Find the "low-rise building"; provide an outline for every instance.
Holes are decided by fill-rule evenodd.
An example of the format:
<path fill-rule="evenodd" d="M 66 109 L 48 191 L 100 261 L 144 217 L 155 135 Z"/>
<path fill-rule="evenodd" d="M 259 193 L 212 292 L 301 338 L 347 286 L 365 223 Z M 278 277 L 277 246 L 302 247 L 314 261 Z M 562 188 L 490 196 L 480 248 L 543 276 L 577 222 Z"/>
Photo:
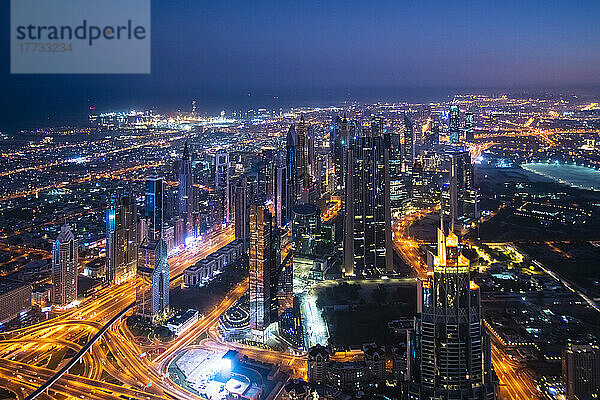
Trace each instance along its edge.
<path fill-rule="evenodd" d="M 243 242 L 240 240 L 236 240 L 219 249 L 202 260 L 184 270 L 183 277 L 183 283 L 184 287 L 191 287 L 204 285 L 215 277 L 219 273 L 223 271 L 227 266 L 239 258 L 243 253 Z"/>
<path fill-rule="evenodd" d="M 178 313 L 174 316 L 167 320 L 166 327 L 176 336 L 178 336 L 187 330 L 199 320 L 200 316 L 198 311 L 194 309 L 190 309 L 186 311 Z"/>

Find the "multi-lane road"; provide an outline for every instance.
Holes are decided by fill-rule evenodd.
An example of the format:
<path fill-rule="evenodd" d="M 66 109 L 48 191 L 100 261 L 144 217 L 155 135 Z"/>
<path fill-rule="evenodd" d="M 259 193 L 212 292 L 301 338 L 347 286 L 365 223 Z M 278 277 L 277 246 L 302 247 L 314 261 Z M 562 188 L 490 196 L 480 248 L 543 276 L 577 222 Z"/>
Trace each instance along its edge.
<path fill-rule="evenodd" d="M 43 393 L 39 398 L 46 399 L 58 394 L 89 399 L 116 399 L 120 396 L 143 400 L 166 399 L 175 397 L 179 399 L 196 399 L 200 398 L 172 383 L 161 370 L 171 356 L 217 323 L 219 316 L 241 297 L 247 287 L 247 281 L 242 283 L 229 293 L 215 309 L 209 312 L 184 334 L 167 344 L 160 344 L 167 349 L 153 361 L 148 357 L 142 357 L 140 348 L 123 320 L 114 324 L 82 358 L 80 363 L 76 364 L 51 387 L 49 393 Z M 52 376 L 110 320 L 135 300 L 135 282 L 127 282 L 102 289 L 92 296 L 85 299 L 77 307 L 65 310 L 57 317 L 31 326 L 3 334 L 0 343 L 0 386 L 16 394 L 17 398 L 24 398 Z M 231 227 L 205 235 L 199 244 L 169 258 L 171 285 L 179 285 L 182 271 L 234 239 Z"/>

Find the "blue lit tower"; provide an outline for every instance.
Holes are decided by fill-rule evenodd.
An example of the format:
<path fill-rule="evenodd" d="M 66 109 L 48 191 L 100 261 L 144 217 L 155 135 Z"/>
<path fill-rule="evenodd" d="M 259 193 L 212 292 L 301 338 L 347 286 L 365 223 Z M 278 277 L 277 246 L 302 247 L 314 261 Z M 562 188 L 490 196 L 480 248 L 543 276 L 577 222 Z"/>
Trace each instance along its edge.
<path fill-rule="evenodd" d="M 432 270 L 429 271 L 427 280 L 419 282 L 417 312 L 414 329 L 407 334 L 407 367 L 406 398 L 411 400 L 430 399 L 443 399 L 490 400 L 495 399 L 496 385 L 491 363 L 491 345 L 489 337 L 484 330 L 481 316 L 479 287 L 470 279 L 469 268 L 469 260 L 462 255 L 458 237 L 450 230 L 447 236 L 441 227 L 438 231 L 438 245 L 437 254 L 434 258 Z"/>
<path fill-rule="evenodd" d="M 138 234 L 137 229 L 138 229 L 137 208 L 131 196 L 117 192 L 111 196 L 106 214 L 106 265 L 105 278 L 109 282 L 118 284 L 135 276 L 137 260 Z"/>
<path fill-rule="evenodd" d="M 460 113 L 458 105 L 451 105 L 449 113 L 449 127 L 450 143 L 455 144 L 459 143 L 460 139 L 460 126 L 459 113 Z"/>
<path fill-rule="evenodd" d="M 61 231 L 53 244 L 52 255 L 52 284 L 51 299 L 52 303 L 60 305 L 68 304 L 77 299 L 78 255 L 78 242 L 74 235 L 70 229 L 69 225 L 66 224 L 61 227 Z"/>
<path fill-rule="evenodd" d="M 145 320 L 152 322 L 157 322 L 164 318 L 168 311 L 169 307 L 169 266 L 167 260 L 167 246 L 165 241 L 161 237 L 156 240 L 146 237 L 139 246 L 137 272 L 138 284 L 136 288 L 136 314 Z"/>
<path fill-rule="evenodd" d="M 144 214 L 147 220 L 148 228 L 147 237 L 157 240 L 162 236 L 162 232 L 164 220 L 164 178 L 156 176 L 151 176 L 146 179 L 145 186 L 145 210 Z"/>
<path fill-rule="evenodd" d="M 193 236 L 193 214 L 194 208 L 193 197 L 193 179 L 191 161 L 189 153 L 188 143 L 186 141 L 184 145 L 183 155 L 180 163 L 178 175 L 179 180 L 178 187 L 178 208 L 179 216 L 183 223 L 183 239 Z"/>

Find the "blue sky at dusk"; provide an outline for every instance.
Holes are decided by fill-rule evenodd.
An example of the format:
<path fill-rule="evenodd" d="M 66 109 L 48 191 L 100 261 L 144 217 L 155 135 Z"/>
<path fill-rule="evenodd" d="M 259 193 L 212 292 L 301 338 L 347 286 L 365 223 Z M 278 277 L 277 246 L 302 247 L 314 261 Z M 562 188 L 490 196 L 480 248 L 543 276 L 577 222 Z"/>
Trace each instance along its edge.
<path fill-rule="evenodd" d="M 295 89 L 322 94 L 324 88 L 360 89 L 377 88 L 583 88 L 600 86 L 600 1 L 339 1 L 235 1 L 153 0 L 152 5 L 152 74 L 147 76 L 123 75 L 10 76 L 9 71 L 9 1 L 2 1 L 0 17 L 6 32 L 1 47 L 5 57 L 0 66 L 1 108 L 0 127 L 24 123 L 23 107 L 31 108 L 38 118 L 71 112 L 78 114 L 90 101 L 107 107 L 141 104 L 184 104 L 196 97 L 201 105 L 226 99 L 232 105 L 237 94 L 265 90 L 276 93 Z"/>

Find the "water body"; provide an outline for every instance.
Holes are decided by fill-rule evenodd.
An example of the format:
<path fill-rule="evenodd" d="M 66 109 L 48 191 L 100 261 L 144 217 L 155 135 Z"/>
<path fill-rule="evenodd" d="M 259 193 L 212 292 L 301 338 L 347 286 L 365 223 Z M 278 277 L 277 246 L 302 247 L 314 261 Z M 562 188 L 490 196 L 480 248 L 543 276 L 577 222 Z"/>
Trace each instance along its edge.
<path fill-rule="evenodd" d="M 600 171 L 587 167 L 568 164 L 548 163 L 527 163 L 520 166 L 528 171 L 548 178 L 560 183 L 568 185 L 572 187 L 588 190 L 600 191 Z"/>

